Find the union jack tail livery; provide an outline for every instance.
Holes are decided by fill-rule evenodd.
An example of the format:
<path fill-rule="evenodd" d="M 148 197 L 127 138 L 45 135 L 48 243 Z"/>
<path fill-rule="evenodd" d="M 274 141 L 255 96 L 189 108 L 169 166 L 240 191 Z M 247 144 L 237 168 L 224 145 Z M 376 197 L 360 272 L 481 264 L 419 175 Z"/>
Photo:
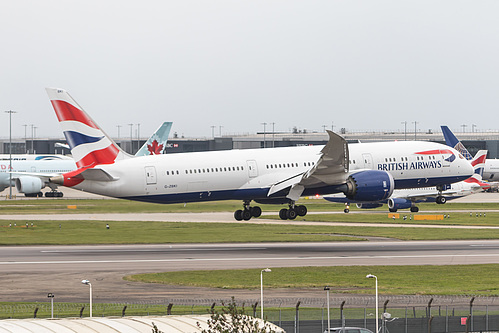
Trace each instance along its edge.
<path fill-rule="evenodd" d="M 52 88 L 45 88 L 48 94 L 70 148 L 78 169 L 87 169 L 102 164 L 112 164 L 117 160 L 130 157 L 100 128 L 74 99 L 70 96 L 68 92 L 62 89 Z"/>
<path fill-rule="evenodd" d="M 485 165 L 487 153 L 488 153 L 488 150 L 479 150 L 475 156 L 470 162 L 474 169 L 474 173 L 480 175 L 482 178 Z"/>

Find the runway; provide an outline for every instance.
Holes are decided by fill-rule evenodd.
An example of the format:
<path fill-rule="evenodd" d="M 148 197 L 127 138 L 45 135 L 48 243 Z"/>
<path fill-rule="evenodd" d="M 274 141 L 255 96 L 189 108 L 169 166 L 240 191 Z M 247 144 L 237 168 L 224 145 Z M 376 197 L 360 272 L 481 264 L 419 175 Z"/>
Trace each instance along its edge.
<path fill-rule="evenodd" d="M 171 298 L 228 298 L 235 294 L 249 298 L 258 298 L 258 291 L 218 290 L 203 288 L 177 287 L 127 282 L 122 280 L 123 276 L 136 273 L 204 269 L 248 268 L 353 265 L 410 265 L 428 264 L 437 265 L 499 263 L 499 241 L 424 241 L 416 242 L 384 241 L 383 242 L 313 243 L 218 244 L 160 245 L 78 246 L 38 246 L 4 247 L 0 249 L 0 285 L 2 289 L 2 301 L 44 301 L 48 292 L 56 293 L 59 301 L 85 301 L 88 295 L 81 283 L 82 278 L 92 280 L 97 302 L 125 302 Z M 293 296 L 302 293 L 310 297 L 322 297 L 323 290 L 302 290 L 293 292 Z M 290 289 L 284 290 L 268 290 L 269 297 L 290 297 Z"/>
<path fill-rule="evenodd" d="M 2 301 L 46 301 L 47 292 L 55 293 L 57 302 L 88 302 L 88 289 L 80 283 L 82 279 L 92 280 L 95 302 L 136 302 L 169 300 L 195 302 L 200 300 L 227 299 L 234 295 L 241 300 L 259 300 L 259 290 L 234 290 L 170 286 L 129 282 L 122 279 L 125 275 L 148 272 L 176 271 L 180 270 L 282 267 L 351 265 L 437 265 L 499 263 L 499 241 L 428 241 L 408 242 L 379 240 L 372 242 L 315 243 L 284 243 L 153 245 L 81 246 L 17 246 L 0 248 L 0 281 Z M 41 215 L 1 215 L 0 219 L 6 220 L 23 219 L 67 219 L 151 221 L 220 222 L 234 222 L 232 213 L 189 214 L 65 214 L 45 216 Z M 323 299 L 322 288 L 312 289 L 267 289 L 267 297 L 282 300 Z M 499 202 L 499 194 L 485 193 L 466 197 L 467 202 Z M 369 226 L 392 227 L 477 228 L 498 228 L 494 227 L 369 224 Z M 307 222 L 267 220 L 262 218 L 248 223 L 278 223 L 312 225 L 313 221 Z M 67 191 L 68 197 L 79 197 L 83 193 Z M 346 225 L 343 223 L 316 223 L 322 225 Z M 351 226 L 358 224 L 346 223 Z"/>

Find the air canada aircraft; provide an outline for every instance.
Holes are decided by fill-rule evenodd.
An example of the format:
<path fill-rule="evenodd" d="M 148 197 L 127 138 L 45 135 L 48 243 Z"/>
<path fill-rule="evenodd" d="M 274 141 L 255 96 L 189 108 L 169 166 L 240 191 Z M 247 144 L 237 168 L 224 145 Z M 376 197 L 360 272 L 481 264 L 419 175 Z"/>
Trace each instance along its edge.
<path fill-rule="evenodd" d="M 46 88 L 47 92 L 77 165 L 77 170 L 49 178 L 51 182 L 106 196 L 155 203 L 178 203 L 234 199 L 243 201 L 243 208 L 234 213 L 235 220 L 247 220 L 261 215 L 261 207 L 251 206 L 251 202 L 278 204 L 288 204 L 289 208 L 282 208 L 278 216 L 285 220 L 307 215 L 307 207 L 294 204 L 302 196 L 343 192 L 347 197 L 357 200 L 383 200 L 389 198 L 395 188 L 402 188 L 436 186 L 440 191 L 449 184 L 469 178 L 473 172 L 471 165 L 454 148 L 431 142 L 396 142 L 348 144 L 341 136 L 329 131 L 329 139 L 327 145 L 184 153 L 132 158 L 118 147 L 64 89 Z"/>
<path fill-rule="evenodd" d="M 36 155 L 42 158 L 33 158 L 29 155 L 12 155 L 12 161 L 0 161 L 0 192 L 11 185 L 16 187 L 19 192 L 24 194 L 29 197 L 38 197 L 44 194 L 40 191 L 47 186 L 51 188 L 51 191 L 44 192 L 46 197 L 62 197 L 64 193 L 57 191 L 57 184 L 51 183 L 48 178 L 56 175 L 72 171 L 76 169 L 76 163 L 71 157 L 67 157 L 63 155 Z M 147 156 L 165 153 L 166 144 L 170 130 L 172 126 L 172 122 L 164 122 L 144 144 L 134 156 Z M 62 158 L 54 158 L 60 156 Z"/>

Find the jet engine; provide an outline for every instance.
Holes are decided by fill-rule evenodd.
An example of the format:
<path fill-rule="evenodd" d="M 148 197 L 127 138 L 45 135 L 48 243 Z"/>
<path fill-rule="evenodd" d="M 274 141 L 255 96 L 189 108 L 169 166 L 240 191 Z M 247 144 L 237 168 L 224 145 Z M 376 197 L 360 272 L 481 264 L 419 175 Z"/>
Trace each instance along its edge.
<path fill-rule="evenodd" d="M 362 171 L 350 175 L 346 184 L 346 191 L 344 191 L 347 198 L 354 201 L 380 201 L 388 199 L 392 195 L 394 188 L 394 180 L 391 174 L 385 171 L 377 170 L 368 170 Z"/>
<path fill-rule="evenodd" d="M 358 203 L 356 204 L 357 208 L 362 209 L 371 209 L 381 207 L 384 205 L 381 203 Z"/>
<path fill-rule="evenodd" d="M 406 209 L 411 208 L 412 204 L 413 203 L 409 200 L 401 198 L 390 198 L 388 201 L 388 207 L 391 209 Z"/>
<path fill-rule="evenodd" d="M 16 187 L 17 191 L 23 193 L 27 194 L 36 193 L 40 192 L 41 189 L 45 187 L 45 186 L 40 178 L 36 177 L 28 176 L 22 176 L 16 179 Z"/>

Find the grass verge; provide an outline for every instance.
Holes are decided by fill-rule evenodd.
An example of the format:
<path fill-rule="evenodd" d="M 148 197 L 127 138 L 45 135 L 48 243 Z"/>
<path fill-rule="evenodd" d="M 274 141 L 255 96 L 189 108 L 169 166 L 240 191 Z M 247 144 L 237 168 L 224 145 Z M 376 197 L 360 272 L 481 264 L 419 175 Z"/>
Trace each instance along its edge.
<path fill-rule="evenodd" d="M 435 266 L 346 266 L 322 267 L 272 268 L 272 272 L 265 274 L 265 288 L 322 288 L 326 285 L 330 286 L 332 292 L 341 293 L 374 294 L 374 280 L 365 278 L 367 274 L 373 274 L 378 277 L 379 285 L 379 293 L 387 295 L 471 295 L 494 296 L 499 295 L 498 277 L 496 273 L 499 268 L 499 264 L 483 264 L 479 265 Z M 234 289 L 256 289 L 260 287 L 260 269 L 244 269 L 240 270 L 190 271 L 143 274 L 133 275 L 124 277 L 129 281 L 135 281 L 189 286 Z"/>
<path fill-rule="evenodd" d="M 0 245 L 67 245 L 90 244 L 159 244 L 182 243 L 223 243 L 260 242 L 314 242 L 337 241 L 360 241 L 365 240 L 369 237 L 376 237 L 406 240 L 456 240 L 479 239 L 499 239 L 499 229 L 472 229 L 392 227 L 320 226 L 269 224 L 231 223 L 140 222 L 128 221 L 30 221 L 0 221 Z M 108 223 L 110 228 L 105 228 Z"/>

